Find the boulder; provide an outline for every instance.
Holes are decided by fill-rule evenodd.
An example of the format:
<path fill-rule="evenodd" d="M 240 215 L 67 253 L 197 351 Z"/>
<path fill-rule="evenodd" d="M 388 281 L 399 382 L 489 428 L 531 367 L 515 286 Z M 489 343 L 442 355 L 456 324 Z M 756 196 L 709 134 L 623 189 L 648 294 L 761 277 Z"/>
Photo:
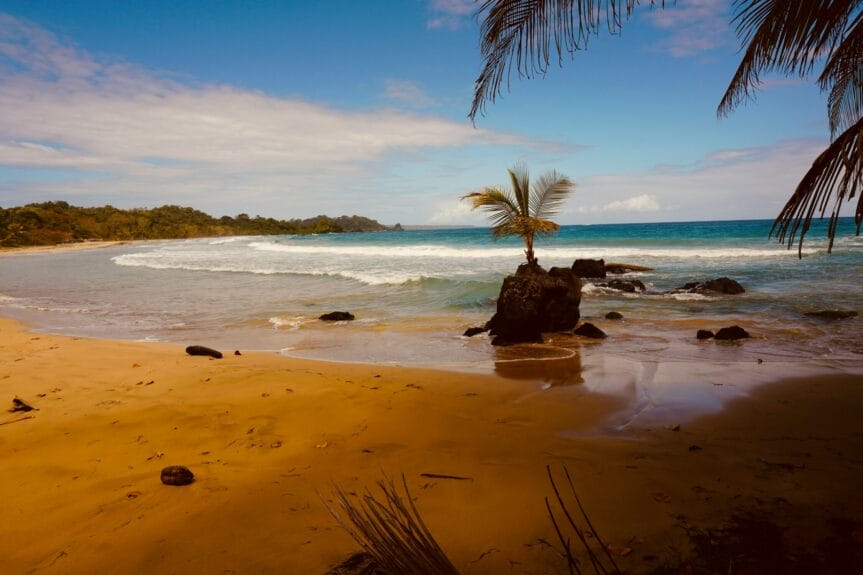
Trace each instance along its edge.
<path fill-rule="evenodd" d="M 715 335 L 715 339 L 718 340 L 732 341 L 751 337 L 749 333 L 746 330 L 739 326 L 733 326 L 721 328 Z"/>
<path fill-rule="evenodd" d="M 581 280 L 567 268 L 551 268 L 548 272 L 537 265 L 522 264 L 515 274 L 505 278 L 497 301 L 497 310 L 487 325 L 494 345 L 505 345 L 511 343 L 542 341 L 542 332 L 570 331 L 577 323 L 580 316 L 579 309 L 581 294 Z"/>
<path fill-rule="evenodd" d="M 620 313 L 616 311 L 609 311 L 605 316 L 606 319 L 613 320 L 622 320 L 624 316 Z"/>
<path fill-rule="evenodd" d="M 698 340 L 700 340 L 711 339 L 715 337 L 713 332 L 709 330 L 699 329 L 697 332 L 696 336 Z"/>
<path fill-rule="evenodd" d="M 805 313 L 806 316 L 822 319 L 831 320 L 835 320 L 846 319 L 858 316 L 858 312 L 851 310 L 819 310 Z"/>
<path fill-rule="evenodd" d="M 606 274 L 605 263 L 603 259 L 596 260 L 588 259 L 576 259 L 571 268 L 572 273 L 577 277 L 582 278 L 605 278 Z"/>
<path fill-rule="evenodd" d="M 349 312 L 343 311 L 336 311 L 328 313 L 319 316 L 319 320 L 326 321 L 351 321 L 355 319 L 355 316 Z"/>
<path fill-rule="evenodd" d="M 645 291 L 646 287 L 640 280 L 626 280 L 612 279 L 611 281 L 595 284 L 599 287 L 604 287 L 628 293 L 636 293 Z"/>
<path fill-rule="evenodd" d="M 575 329 L 573 333 L 581 336 L 596 339 L 602 339 L 608 337 L 602 330 L 591 323 L 585 322 L 580 326 L 576 329 Z"/>
<path fill-rule="evenodd" d="M 220 359 L 223 357 L 222 353 L 214 349 L 203 346 L 195 345 L 187 346 L 185 350 L 188 355 L 197 356 L 208 356 L 213 358 Z"/>
<path fill-rule="evenodd" d="M 697 282 L 689 282 L 682 286 L 671 291 L 670 293 L 695 293 L 712 292 L 730 295 L 736 295 L 745 292 L 745 289 L 736 281 L 726 277 L 721 277 L 703 283 Z"/>

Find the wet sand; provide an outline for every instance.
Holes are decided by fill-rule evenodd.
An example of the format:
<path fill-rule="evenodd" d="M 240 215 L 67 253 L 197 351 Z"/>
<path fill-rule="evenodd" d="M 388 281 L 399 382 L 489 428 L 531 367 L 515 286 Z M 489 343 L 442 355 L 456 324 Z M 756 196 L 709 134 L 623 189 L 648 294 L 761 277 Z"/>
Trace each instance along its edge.
<path fill-rule="evenodd" d="M 4 496 L 4 520 L 0 525 L 0 556 L 8 573 L 321 573 L 359 548 L 328 513 L 321 499 L 331 499 L 334 482 L 351 491 L 371 487 L 383 474 L 405 479 L 428 527 L 462 573 L 566 573 L 566 566 L 549 544 L 556 541 L 543 498 L 551 494 L 545 465 L 559 472 L 566 466 L 595 525 L 627 573 L 649 572 L 662 564 L 678 564 L 691 547 L 687 529 L 717 526 L 741 510 L 768 514 L 801 549 L 825 537 L 831 519 L 863 520 L 863 382 L 859 376 L 839 373 L 785 380 L 729 402 L 721 412 L 675 424 L 614 426 L 632 407 L 633 397 L 599 393 L 576 375 L 551 388 L 525 371 L 489 375 L 311 361 L 260 353 L 226 354 L 222 360 L 188 356 L 178 346 L 94 340 L 35 334 L 14 321 L 0 319 L 0 456 L 0 491 Z M 197 479 L 185 488 L 161 485 L 158 472 L 166 465 L 186 465 Z M 7 413 L 15 396 L 33 405 L 39 411 Z M 847 538 L 863 537 L 850 529 Z"/>

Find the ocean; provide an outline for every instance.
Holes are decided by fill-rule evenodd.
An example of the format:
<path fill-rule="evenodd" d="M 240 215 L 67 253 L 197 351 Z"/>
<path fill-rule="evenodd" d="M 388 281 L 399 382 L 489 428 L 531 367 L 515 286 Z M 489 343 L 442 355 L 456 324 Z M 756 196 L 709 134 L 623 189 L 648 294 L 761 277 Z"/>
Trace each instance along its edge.
<path fill-rule="evenodd" d="M 645 293 L 622 293 L 585 283 L 581 307 L 582 319 L 596 324 L 610 336 L 602 342 L 567 336 L 552 336 L 547 345 L 500 349 L 490 347 L 488 336 L 461 337 L 466 328 L 483 324 L 494 313 L 496 296 L 503 278 L 525 260 L 520 238 L 492 239 L 487 228 L 439 229 L 331 235 L 235 237 L 132 243 L 85 251 L 21 253 L 0 257 L 0 312 L 40 331 L 86 337 L 208 345 L 228 351 L 269 350 L 299 357 L 351 362 L 370 362 L 464 370 L 500 370 L 540 357 L 570 361 L 562 375 L 548 375 L 548 381 L 621 381 L 623 386 L 665 373 L 664 381 L 700 373 L 705 377 L 728 376 L 729 365 L 758 365 L 764 377 L 816 367 L 859 369 L 863 362 L 863 318 L 828 321 L 805 316 L 806 312 L 828 309 L 863 311 L 863 238 L 855 236 L 852 220 L 842 219 L 832 255 L 827 253 L 826 222 L 815 222 L 804 244 L 803 257 L 768 237 L 771 220 L 563 226 L 557 234 L 537 239 L 536 252 L 542 266 L 570 266 L 575 258 L 596 258 L 654 268 L 619 277 L 639 280 L 647 286 Z M 740 282 L 747 292 L 734 296 L 664 293 L 683 284 L 725 276 Z M 736 324 L 746 328 L 754 338 L 738 344 L 697 341 L 697 329 L 715 329 Z M 323 323 L 317 316 L 335 310 L 351 311 L 357 318 L 354 322 Z M 608 311 L 620 312 L 625 319 L 615 322 L 604 319 Z"/>

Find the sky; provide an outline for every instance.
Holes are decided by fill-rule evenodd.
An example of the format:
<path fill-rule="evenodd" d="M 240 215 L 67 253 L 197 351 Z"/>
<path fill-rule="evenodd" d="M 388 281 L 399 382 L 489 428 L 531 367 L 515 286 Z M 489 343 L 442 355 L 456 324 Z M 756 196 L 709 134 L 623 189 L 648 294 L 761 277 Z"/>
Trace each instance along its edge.
<path fill-rule="evenodd" d="M 719 220 L 775 217 L 814 158 L 830 142 L 825 98 L 812 79 L 767 77 L 756 98 L 721 119 L 715 110 L 740 58 L 728 0 L 679 0 L 667 9 L 640 7 L 620 35 L 592 37 L 587 50 L 566 58 L 543 77 L 526 80 L 513 76 L 508 88 L 473 125 L 467 117 L 481 61 L 477 5 L 471 0 L 293 0 L 136 0 L 4 0 L 0 6 L 0 207 L 53 200 L 88 206 L 147 207 L 178 203 L 219 216 L 243 213 L 280 218 L 359 214 L 388 224 L 443 225 L 486 223 L 459 197 L 487 186 L 507 186 L 507 168 L 523 162 L 535 176 L 553 169 L 575 181 L 576 189 L 555 220 L 563 224 Z"/>

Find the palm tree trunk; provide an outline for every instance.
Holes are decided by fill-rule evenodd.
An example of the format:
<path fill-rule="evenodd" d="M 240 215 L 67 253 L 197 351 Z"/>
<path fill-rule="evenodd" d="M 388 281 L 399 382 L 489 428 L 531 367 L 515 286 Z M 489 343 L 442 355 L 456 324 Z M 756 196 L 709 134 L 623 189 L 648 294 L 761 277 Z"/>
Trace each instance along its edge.
<path fill-rule="evenodd" d="M 534 239 L 532 235 L 525 235 L 524 239 L 526 247 L 525 254 L 527 258 L 528 264 L 531 266 L 537 266 L 537 261 L 534 254 L 533 245 L 533 239 Z"/>

